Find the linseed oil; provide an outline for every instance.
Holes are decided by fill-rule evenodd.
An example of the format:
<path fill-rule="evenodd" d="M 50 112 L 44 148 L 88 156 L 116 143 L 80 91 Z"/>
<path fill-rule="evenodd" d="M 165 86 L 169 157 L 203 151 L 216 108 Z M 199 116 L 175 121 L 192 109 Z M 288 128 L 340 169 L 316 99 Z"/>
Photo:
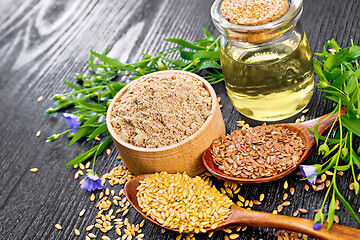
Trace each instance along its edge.
<path fill-rule="evenodd" d="M 311 99 L 313 91 L 313 82 L 314 74 L 312 66 L 312 56 L 309 44 L 305 34 L 300 34 L 294 31 L 282 41 L 277 41 L 272 44 L 258 45 L 243 43 L 241 47 L 228 44 L 222 44 L 221 51 L 221 63 L 226 85 L 227 92 L 230 99 L 235 108 L 242 114 L 253 119 L 263 121 L 274 121 L 287 118 L 297 113 L 303 109 Z"/>

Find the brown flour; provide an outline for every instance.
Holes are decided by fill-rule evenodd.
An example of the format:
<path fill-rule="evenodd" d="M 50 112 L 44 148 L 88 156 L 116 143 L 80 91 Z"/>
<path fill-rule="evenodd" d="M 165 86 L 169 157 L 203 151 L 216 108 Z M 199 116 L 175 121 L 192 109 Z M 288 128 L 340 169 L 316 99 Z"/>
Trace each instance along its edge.
<path fill-rule="evenodd" d="M 139 147 L 152 148 L 157 148 L 171 145 L 177 143 L 195 133 L 204 123 L 208 117 L 211 109 L 212 103 L 210 93 L 206 90 L 201 81 L 191 76 L 180 73 L 159 73 L 157 75 L 147 76 L 140 80 L 136 83 L 131 85 L 127 91 L 115 105 L 112 114 L 111 124 L 118 135 L 123 141 Z"/>

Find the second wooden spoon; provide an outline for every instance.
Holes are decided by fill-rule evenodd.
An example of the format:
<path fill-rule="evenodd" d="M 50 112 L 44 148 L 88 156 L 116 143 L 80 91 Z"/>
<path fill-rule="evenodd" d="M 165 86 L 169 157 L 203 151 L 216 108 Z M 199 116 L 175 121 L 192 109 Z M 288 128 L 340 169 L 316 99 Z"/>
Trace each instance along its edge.
<path fill-rule="evenodd" d="M 315 137 L 306 129 L 308 128 L 312 130 L 314 129 L 315 125 L 327 118 L 330 114 L 330 113 L 315 119 L 308 121 L 300 123 L 293 123 L 277 124 L 273 126 L 284 128 L 289 130 L 289 131 L 297 133 L 302 140 L 305 146 L 305 151 L 303 152 L 296 165 L 293 166 L 278 174 L 272 176 L 252 179 L 253 178 L 247 178 L 235 177 L 227 174 L 220 170 L 214 162 L 212 158 L 211 151 L 210 147 L 205 151 L 202 157 L 203 164 L 210 173 L 220 179 L 227 181 L 238 183 L 264 183 L 274 181 L 283 177 L 289 174 L 293 171 L 307 158 L 314 148 L 316 142 Z M 320 124 L 318 130 L 319 134 L 322 134 L 327 128 L 331 126 L 336 119 L 339 114 L 335 114 Z M 346 108 L 341 108 L 341 114 L 346 114 Z"/>
<path fill-rule="evenodd" d="M 319 239 L 326 240 L 360 240 L 360 230 L 341 225 L 334 224 L 329 231 L 325 231 L 328 224 L 324 223 L 320 230 L 314 230 L 313 227 L 314 222 L 312 220 L 295 217 L 291 217 L 282 215 L 278 215 L 254 211 L 241 208 L 234 204 L 231 206 L 231 214 L 226 220 L 215 229 L 207 229 L 208 232 L 220 230 L 235 226 L 240 225 L 281 229 L 302 233 Z M 144 218 L 157 225 L 173 231 L 178 231 L 178 229 L 173 229 L 162 226 L 143 212 L 137 201 L 137 188 L 140 184 L 139 182 L 150 175 L 140 175 L 127 182 L 124 188 L 124 193 L 130 203 Z M 190 232 L 184 232 L 185 233 L 192 233 Z"/>

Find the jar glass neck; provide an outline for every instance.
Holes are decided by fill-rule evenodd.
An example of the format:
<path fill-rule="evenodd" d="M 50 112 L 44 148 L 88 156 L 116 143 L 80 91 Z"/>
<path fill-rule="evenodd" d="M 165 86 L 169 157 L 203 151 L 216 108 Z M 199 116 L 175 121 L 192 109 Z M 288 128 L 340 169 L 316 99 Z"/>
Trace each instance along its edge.
<path fill-rule="evenodd" d="M 262 25 L 250 26 L 233 24 L 227 21 L 223 16 L 221 12 L 221 7 L 223 0 L 215 0 L 212 6 L 211 10 L 211 14 L 214 24 L 219 31 L 223 35 L 227 38 L 230 38 L 237 41 L 253 43 L 258 43 L 265 42 L 280 36 L 289 31 L 291 31 L 295 28 L 296 24 L 300 17 L 302 12 L 303 4 L 303 0 L 289 0 L 289 9 L 284 15 L 279 18 L 275 20 Z"/>

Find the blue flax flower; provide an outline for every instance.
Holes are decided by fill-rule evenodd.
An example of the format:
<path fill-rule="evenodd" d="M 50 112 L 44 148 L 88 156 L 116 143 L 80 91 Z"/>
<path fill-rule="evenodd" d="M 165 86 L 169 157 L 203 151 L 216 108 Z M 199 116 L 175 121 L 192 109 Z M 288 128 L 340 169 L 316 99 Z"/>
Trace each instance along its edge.
<path fill-rule="evenodd" d="M 322 225 L 321 226 L 321 222 L 316 222 L 315 224 L 314 222 L 313 229 L 315 230 L 319 230 L 320 229 Z"/>
<path fill-rule="evenodd" d="M 72 132 L 75 133 L 77 132 L 79 127 L 80 127 L 81 122 L 79 121 L 79 117 L 75 115 L 67 113 L 63 113 L 64 120 L 66 121 L 66 125 L 67 124 L 69 129 L 72 129 Z"/>
<path fill-rule="evenodd" d="M 91 192 L 97 189 L 99 189 L 99 190 L 104 188 L 104 186 L 101 182 L 101 180 L 95 173 L 91 173 L 85 177 L 85 181 L 84 182 L 80 187 L 83 189 L 85 189 Z"/>
<path fill-rule="evenodd" d="M 308 179 L 309 184 L 313 185 L 314 184 L 316 183 L 317 176 L 315 174 L 317 174 L 316 169 L 316 167 L 309 165 L 300 165 L 299 167 L 301 171 L 301 173 L 305 178 L 308 177 L 312 176 L 314 177 Z M 313 176 L 314 174 L 315 176 Z"/>

